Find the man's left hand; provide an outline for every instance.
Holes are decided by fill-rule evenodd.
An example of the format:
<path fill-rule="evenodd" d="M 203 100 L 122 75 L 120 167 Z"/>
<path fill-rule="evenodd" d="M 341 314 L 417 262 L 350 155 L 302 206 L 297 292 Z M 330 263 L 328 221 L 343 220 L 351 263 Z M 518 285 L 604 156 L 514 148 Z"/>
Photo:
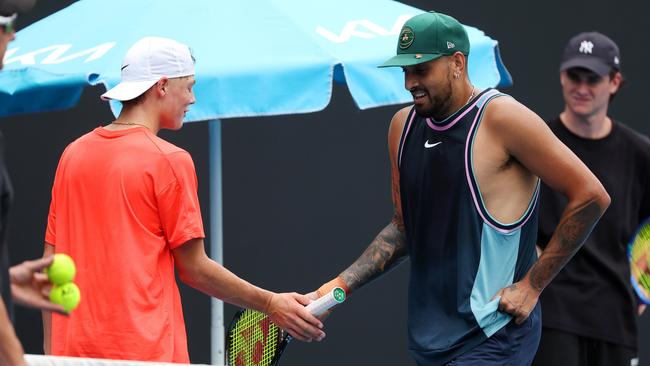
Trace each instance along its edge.
<path fill-rule="evenodd" d="M 537 303 L 540 293 L 532 287 L 524 280 L 513 284 L 500 290 L 495 297 L 500 295 L 498 310 L 510 314 L 514 319 L 516 324 L 522 324 L 527 318 Z"/>
<path fill-rule="evenodd" d="M 62 306 L 50 302 L 49 295 L 52 285 L 47 276 L 42 270 L 49 266 L 53 260 L 53 255 L 35 260 L 29 260 L 17 265 L 11 267 L 9 271 L 11 283 L 12 298 L 17 303 L 26 306 L 37 308 L 43 310 L 56 312 L 65 315 L 67 314 Z"/>

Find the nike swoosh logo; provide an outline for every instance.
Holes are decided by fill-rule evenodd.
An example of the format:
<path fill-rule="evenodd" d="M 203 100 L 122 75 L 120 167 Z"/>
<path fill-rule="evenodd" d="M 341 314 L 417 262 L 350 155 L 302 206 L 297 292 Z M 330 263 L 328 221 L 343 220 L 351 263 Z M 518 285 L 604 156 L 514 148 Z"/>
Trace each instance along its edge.
<path fill-rule="evenodd" d="M 121 67 L 121 72 L 123 70 L 131 64 L 127 64 Z"/>
<path fill-rule="evenodd" d="M 436 146 L 442 143 L 442 141 L 431 144 L 430 144 L 428 140 L 427 140 L 424 145 L 425 148 L 431 148 Z"/>

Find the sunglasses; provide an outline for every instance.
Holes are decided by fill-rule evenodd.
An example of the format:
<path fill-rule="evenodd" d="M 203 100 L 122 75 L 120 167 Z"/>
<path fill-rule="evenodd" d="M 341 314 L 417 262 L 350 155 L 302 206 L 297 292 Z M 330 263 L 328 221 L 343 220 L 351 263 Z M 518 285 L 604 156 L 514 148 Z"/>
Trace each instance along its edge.
<path fill-rule="evenodd" d="M 15 22 L 17 17 L 17 13 L 12 15 L 7 17 L 8 16 L 0 16 L 0 29 L 2 29 L 3 30 L 5 34 L 7 34 L 15 32 Z"/>

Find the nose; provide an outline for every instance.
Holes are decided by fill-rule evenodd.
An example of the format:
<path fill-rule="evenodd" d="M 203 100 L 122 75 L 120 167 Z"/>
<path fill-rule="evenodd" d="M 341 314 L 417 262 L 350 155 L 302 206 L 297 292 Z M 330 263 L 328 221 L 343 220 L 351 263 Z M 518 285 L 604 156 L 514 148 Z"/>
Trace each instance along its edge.
<path fill-rule="evenodd" d="M 575 84 L 576 86 L 576 91 L 580 94 L 587 94 L 589 91 L 589 83 L 585 80 L 581 80 Z"/>
<path fill-rule="evenodd" d="M 189 105 L 190 103 L 190 105 L 195 104 L 196 100 L 194 92 L 192 90 L 190 101 Z"/>
<path fill-rule="evenodd" d="M 413 74 L 406 70 L 404 71 L 405 85 L 405 89 L 410 91 L 414 89 L 414 88 L 418 86 L 418 82 L 417 78 L 414 77 Z"/>

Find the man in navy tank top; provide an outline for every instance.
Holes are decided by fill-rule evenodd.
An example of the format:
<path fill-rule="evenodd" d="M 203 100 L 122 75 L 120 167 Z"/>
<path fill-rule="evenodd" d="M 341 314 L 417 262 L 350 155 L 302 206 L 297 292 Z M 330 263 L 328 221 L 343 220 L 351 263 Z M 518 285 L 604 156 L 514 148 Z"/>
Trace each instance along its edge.
<path fill-rule="evenodd" d="M 609 196 L 598 180 L 580 160 L 554 136 L 542 119 L 514 99 L 494 89 L 478 90 L 471 82 L 467 74 L 470 45 L 466 30 L 457 20 L 444 14 L 429 12 L 413 17 L 404 24 L 398 39 L 397 54 L 380 67 L 402 67 L 405 78 L 405 87 L 413 96 L 414 105 L 403 108 L 394 115 L 390 125 L 388 146 L 392 172 L 392 195 L 395 213 L 393 218 L 352 265 L 316 292 L 321 295 L 334 286 L 341 286 L 350 293 L 383 274 L 407 258 L 411 260 L 408 313 L 409 348 L 418 365 L 529 365 L 540 341 L 541 315 L 538 299 L 542 291 L 579 248 L 609 204 Z M 568 204 L 546 249 L 538 260 L 535 252 L 540 178 L 550 187 L 567 197 Z"/>

